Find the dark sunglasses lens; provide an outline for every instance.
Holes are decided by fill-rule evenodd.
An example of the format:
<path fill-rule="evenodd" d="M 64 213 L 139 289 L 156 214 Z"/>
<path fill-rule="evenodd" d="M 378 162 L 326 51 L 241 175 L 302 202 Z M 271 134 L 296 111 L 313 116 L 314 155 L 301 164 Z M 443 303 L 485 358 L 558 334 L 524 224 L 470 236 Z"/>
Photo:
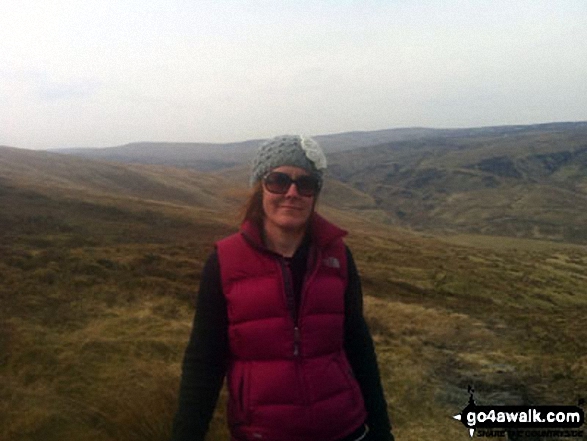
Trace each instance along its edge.
<path fill-rule="evenodd" d="M 277 172 L 273 172 L 268 175 L 265 179 L 265 183 L 266 187 L 270 192 L 280 194 L 286 193 L 291 185 L 292 181 L 290 177 L 286 174 Z"/>
<path fill-rule="evenodd" d="M 295 183 L 297 191 L 300 195 L 308 197 L 313 196 L 318 192 L 319 188 L 318 180 L 311 176 L 302 176 L 294 180 L 287 174 L 279 172 L 271 172 L 264 180 L 266 189 L 272 193 L 283 194 L 287 193 L 292 183 Z"/>
<path fill-rule="evenodd" d="M 318 180 L 311 176 L 300 176 L 296 181 L 297 190 L 301 195 L 306 196 L 312 196 L 316 194 L 318 189 Z"/>

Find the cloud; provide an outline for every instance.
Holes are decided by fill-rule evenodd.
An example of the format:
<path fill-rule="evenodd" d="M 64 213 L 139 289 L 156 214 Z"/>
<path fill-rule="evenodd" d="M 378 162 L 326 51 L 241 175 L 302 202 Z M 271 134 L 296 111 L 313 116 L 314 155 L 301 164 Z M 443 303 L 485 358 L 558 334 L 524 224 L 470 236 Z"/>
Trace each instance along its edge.
<path fill-rule="evenodd" d="M 102 86 L 101 82 L 89 79 L 71 79 L 67 81 L 54 81 L 47 79 L 43 79 L 37 86 L 37 95 L 41 100 L 51 102 L 71 99 L 76 98 L 82 98 L 89 97 L 95 94 Z"/>
<path fill-rule="evenodd" d="M 0 79 L 2 80 L 4 87 L 0 96 L 4 101 L 9 102 L 14 101 L 18 99 L 33 106 L 35 101 L 48 102 L 52 102 L 78 98 L 90 97 L 103 88 L 103 82 L 95 78 L 73 77 L 56 79 L 45 70 L 32 68 L 24 69 L 5 67 L 0 70 Z"/>

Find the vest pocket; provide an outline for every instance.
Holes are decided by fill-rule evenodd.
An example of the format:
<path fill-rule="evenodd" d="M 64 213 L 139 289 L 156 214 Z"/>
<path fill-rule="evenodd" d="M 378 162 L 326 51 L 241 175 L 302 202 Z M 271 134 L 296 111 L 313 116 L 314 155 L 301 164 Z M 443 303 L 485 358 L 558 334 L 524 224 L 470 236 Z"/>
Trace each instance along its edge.
<path fill-rule="evenodd" d="M 350 365 L 346 359 L 339 356 L 337 359 L 337 363 L 347 383 L 348 388 L 354 402 L 357 402 L 357 394 L 361 395 L 360 388 Z"/>
<path fill-rule="evenodd" d="M 245 425 L 249 423 L 249 398 L 248 398 L 250 386 L 249 376 L 250 370 L 248 364 L 242 364 L 235 371 L 233 375 L 235 376 L 231 382 L 233 386 L 230 391 L 231 395 L 229 401 L 228 415 L 229 421 L 229 425 L 233 426 Z"/>
<path fill-rule="evenodd" d="M 239 405 L 239 413 L 244 416 L 246 407 L 244 393 L 245 380 L 245 376 L 243 375 L 240 380 L 238 390 L 238 399 L 237 401 Z"/>
<path fill-rule="evenodd" d="M 349 386 L 353 385 L 355 381 L 354 374 L 349 364 L 345 362 L 345 360 L 340 356 L 338 356 L 336 360 L 340 370 L 341 370 Z"/>

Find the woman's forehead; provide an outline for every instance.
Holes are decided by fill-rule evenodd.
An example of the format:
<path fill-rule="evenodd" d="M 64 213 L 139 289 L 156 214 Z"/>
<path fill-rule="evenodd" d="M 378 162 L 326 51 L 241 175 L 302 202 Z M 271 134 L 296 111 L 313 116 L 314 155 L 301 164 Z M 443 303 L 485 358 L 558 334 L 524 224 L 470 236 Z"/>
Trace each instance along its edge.
<path fill-rule="evenodd" d="M 310 175 L 310 173 L 304 169 L 296 166 L 283 165 L 275 168 L 270 171 L 275 172 L 279 172 L 287 174 L 291 177 L 296 177 L 306 175 Z"/>

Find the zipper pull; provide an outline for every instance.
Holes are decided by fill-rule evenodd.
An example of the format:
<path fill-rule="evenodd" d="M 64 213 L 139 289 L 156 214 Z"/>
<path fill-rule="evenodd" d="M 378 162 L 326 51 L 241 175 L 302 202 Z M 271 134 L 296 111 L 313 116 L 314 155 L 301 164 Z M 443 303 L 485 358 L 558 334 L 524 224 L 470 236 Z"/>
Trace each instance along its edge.
<path fill-rule="evenodd" d="M 296 358 L 299 354 L 299 350 L 300 342 L 301 341 L 299 328 L 296 325 L 294 328 L 294 353 L 293 353 Z"/>

